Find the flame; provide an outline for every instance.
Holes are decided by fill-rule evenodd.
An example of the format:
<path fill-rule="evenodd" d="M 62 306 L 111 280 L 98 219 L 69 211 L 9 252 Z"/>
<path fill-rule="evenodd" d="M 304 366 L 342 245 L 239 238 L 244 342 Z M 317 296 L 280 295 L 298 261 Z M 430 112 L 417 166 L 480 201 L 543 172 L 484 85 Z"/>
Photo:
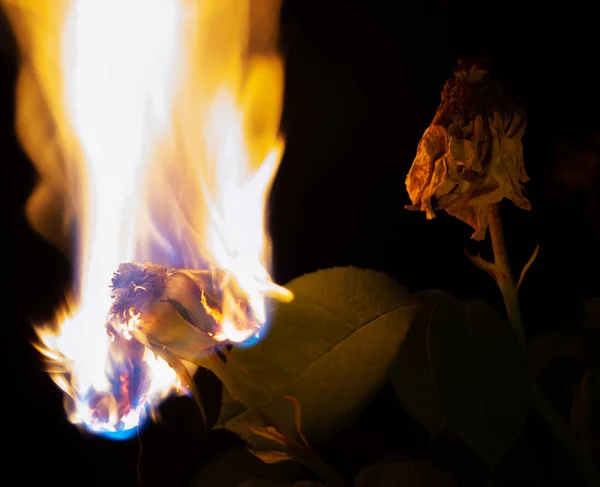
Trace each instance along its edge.
<path fill-rule="evenodd" d="M 283 89 L 283 67 L 276 47 L 279 0 L 101 0 L 2 0 L 21 50 L 21 65 L 17 87 L 16 129 L 22 145 L 39 172 L 40 181 L 25 208 L 32 227 L 55 245 L 74 256 L 74 288 L 67 306 L 57 312 L 55 323 L 38 327 L 42 351 L 50 364 L 51 376 L 69 397 L 69 418 L 95 432 L 122 435 L 141 423 L 147 408 L 181 386 L 172 368 L 130 336 L 139 317 L 133 309 L 126 327 L 107 328 L 111 303 L 109 284 L 119 263 L 146 260 L 169 267 L 229 270 L 260 327 L 248 328 L 238 294 L 224 288 L 215 340 L 241 342 L 258 335 L 267 320 L 266 295 L 290 300 L 290 292 L 274 284 L 269 274 L 270 242 L 264 217 L 268 194 L 285 146 L 279 131 Z"/>

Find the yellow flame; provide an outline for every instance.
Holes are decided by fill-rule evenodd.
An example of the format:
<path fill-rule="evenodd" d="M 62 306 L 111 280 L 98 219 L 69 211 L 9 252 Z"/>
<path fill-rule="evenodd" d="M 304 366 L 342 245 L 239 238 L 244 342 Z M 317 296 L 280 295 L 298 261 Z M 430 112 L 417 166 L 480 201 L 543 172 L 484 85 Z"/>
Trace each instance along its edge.
<path fill-rule="evenodd" d="M 216 268 L 230 270 L 260 325 L 266 321 L 265 295 L 289 299 L 291 293 L 275 285 L 269 276 L 270 246 L 265 219 L 267 197 L 285 146 L 279 131 L 283 89 L 283 67 L 276 47 L 279 0 L 2 0 L 21 50 L 21 65 L 17 88 L 17 134 L 41 178 L 25 209 L 32 227 L 56 246 L 75 255 L 75 282 L 71 307 L 57 314 L 56 325 L 39 328 L 44 354 L 60 371 L 53 378 L 74 400 L 71 419 L 103 432 L 137 426 L 147 402 L 162 398 L 178 385 L 176 376 L 164 361 L 145 349 L 143 361 L 152 374 L 130 408 L 121 409 L 118 398 L 131 393 L 129 380 L 110 369 L 116 357 L 127 373 L 140 372 L 127 361 L 138 352 L 126 343 L 132 338 L 126 326 L 117 337 L 107 335 L 106 324 L 111 303 L 108 284 L 121 262 L 148 260 L 165 266 L 198 269 Z M 222 304 L 222 327 L 214 336 L 219 340 L 242 341 L 257 332 L 240 324 L 239 295 L 225 292 Z M 114 389 L 120 380 L 124 388 L 118 395 Z M 98 402 L 107 412 L 98 416 Z M 138 318 L 132 313 L 130 325 Z"/>

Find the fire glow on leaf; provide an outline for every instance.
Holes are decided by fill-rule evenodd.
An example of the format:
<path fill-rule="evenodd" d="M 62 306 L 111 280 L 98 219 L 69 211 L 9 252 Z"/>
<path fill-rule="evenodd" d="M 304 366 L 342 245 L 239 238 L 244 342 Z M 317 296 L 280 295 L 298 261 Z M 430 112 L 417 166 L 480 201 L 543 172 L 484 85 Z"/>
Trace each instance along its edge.
<path fill-rule="evenodd" d="M 388 378 L 388 369 L 403 341 L 417 308 L 410 294 L 394 280 L 379 272 L 355 268 L 333 268 L 305 275 L 290 282 L 287 287 L 294 293 L 294 301 L 278 306 L 273 315 L 272 326 L 264 339 L 251 348 L 234 348 L 231 354 L 257 384 L 256 397 L 284 435 L 300 442 L 294 412 L 284 396 L 294 396 L 302 408 L 302 431 L 312 446 L 342 428 L 372 399 Z M 257 450 L 272 448 L 273 443 L 252 434 L 246 423 L 257 421 L 224 390 L 222 409 L 219 424 L 238 433 Z"/>

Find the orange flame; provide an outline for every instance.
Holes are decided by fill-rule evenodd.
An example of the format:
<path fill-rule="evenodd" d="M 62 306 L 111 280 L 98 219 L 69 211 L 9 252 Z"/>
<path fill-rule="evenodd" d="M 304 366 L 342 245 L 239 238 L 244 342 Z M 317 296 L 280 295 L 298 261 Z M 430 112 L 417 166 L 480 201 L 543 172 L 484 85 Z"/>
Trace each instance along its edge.
<path fill-rule="evenodd" d="M 43 352 L 53 365 L 53 379 L 71 396 L 70 419 L 95 431 L 111 433 L 129 430 L 138 424 L 147 407 L 179 386 L 175 372 L 161 359 L 142 347 L 123 328 L 118 336 L 108 336 L 106 326 L 111 302 L 108 288 L 113 274 L 121 262 L 147 260 L 170 267 L 201 269 L 223 268 L 234 275 L 260 325 L 266 323 L 265 295 L 291 300 L 290 292 L 274 284 L 269 276 L 270 244 L 265 221 L 266 200 L 285 146 L 279 131 L 283 84 L 282 62 L 276 48 L 279 0 L 101 0 L 2 0 L 21 49 L 21 65 L 17 88 L 16 132 L 41 178 L 25 209 L 32 227 L 55 245 L 75 256 L 74 296 L 68 308 L 57 313 L 56 324 L 38 327 Z M 237 326 L 240 298 L 225 293 L 221 309 L 222 327 L 216 339 L 242 342 L 258 332 Z"/>

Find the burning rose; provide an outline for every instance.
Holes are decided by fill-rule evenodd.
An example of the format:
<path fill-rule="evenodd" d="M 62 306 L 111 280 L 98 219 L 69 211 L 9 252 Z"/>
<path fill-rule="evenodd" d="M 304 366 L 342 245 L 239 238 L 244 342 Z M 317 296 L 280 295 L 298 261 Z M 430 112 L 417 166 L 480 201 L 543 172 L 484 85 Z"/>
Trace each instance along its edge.
<path fill-rule="evenodd" d="M 522 209 L 531 210 L 531 204 L 523 194 L 523 184 L 529 180 L 524 168 L 522 140 L 526 125 L 526 116 L 522 109 L 506 98 L 500 85 L 486 77 L 487 72 L 472 64 L 469 69 L 461 65 L 455 72 L 455 77 L 447 81 L 442 92 L 442 101 L 431 124 L 425 132 L 418 146 L 417 153 L 406 180 L 407 189 L 413 205 L 406 207 L 411 210 L 425 211 L 428 219 L 436 218 L 432 201 L 435 201 L 435 209 L 444 210 L 468 224 L 475 230 L 472 239 L 481 240 L 485 237 L 490 206 L 507 197 Z"/>
<path fill-rule="evenodd" d="M 262 324 L 257 320 L 244 295 L 231 274 L 225 271 L 195 271 L 183 269 L 168 269 L 163 266 L 147 262 L 121 264 L 112 281 L 112 292 L 113 304 L 110 312 L 113 318 L 109 324 L 111 334 L 129 334 L 152 349 L 162 348 L 181 359 L 196 363 L 227 337 L 222 331 L 227 322 L 223 308 L 230 299 L 239 307 L 235 310 L 236 326 L 240 333 L 250 336 L 260 331 Z"/>

